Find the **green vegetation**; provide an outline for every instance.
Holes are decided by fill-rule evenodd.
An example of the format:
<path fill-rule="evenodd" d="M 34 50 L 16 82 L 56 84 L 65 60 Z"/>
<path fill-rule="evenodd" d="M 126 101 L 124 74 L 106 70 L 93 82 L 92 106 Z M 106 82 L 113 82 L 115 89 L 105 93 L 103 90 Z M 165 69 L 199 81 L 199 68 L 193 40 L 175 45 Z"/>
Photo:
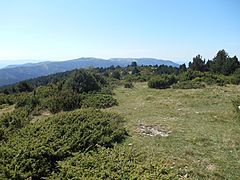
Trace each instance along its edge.
<path fill-rule="evenodd" d="M 125 82 L 124 85 L 125 88 L 133 88 L 134 86 L 132 82 Z"/>
<path fill-rule="evenodd" d="M 92 94 L 88 95 L 85 95 L 85 96 L 82 103 L 83 107 L 91 107 L 99 109 L 102 108 L 108 108 L 114 106 L 118 105 L 117 104 L 117 100 L 112 97 L 112 96 L 105 94 Z"/>
<path fill-rule="evenodd" d="M 18 130 L 19 129 L 23 127 L 30 122 L 29 113 L 30 113 L 28 109 L 26 108 L 19 108 L 12 111 L 13 112 L 4 113 L 1 118 L 0 120 L 0 124 L 3 129 L 4 127 L 5 132 Z"/>
<path fill-rule="evenodd" d="M 159 76 L 153 77 L 148 81 L 148 85 L 150 88 L 163 89 L 170 87 L 170 86 L 176 82 L 176 78 L 173 76 L 168 76 L 164 75 L 166 76 Z"/>
<path fill-rule="evenodd" d="M 163 179 L 176 178 L 176 175 L 172 169 L 162 162 L 157 162 L 150 156 L 140 150 L 130 146 L 115 146 L 113 149 L 99 148 L 97 152 L 80 153 L 73 157 L 69 158 L 65 161 L 59 163 L 61 170 L 60 174 L 55 173 L 48 179 L 57 179 L 61 178 L 66 179 L 140 179 L 147 179 L 151 178 L 156 179 Z"/>
<path fill-rule="evenodd" d="M 77 70 L 79 71 L 73 71 L 68 79 L 64 82 L 63 86 L 63 88 L 68 89 L 69 89 L 74 92 L 78 93 L 89 92 L 95 91 L 99 91 L 101 88 L 98 83 L 97 79 L 91 74 L 85 71 Z"/>
<path fill-rule="evenodd" d="M 180 179 L 184 178 L 195 179 L 237 179 L 240 175 L 239 170 L 240 142 L 239 138 L 240 130 L 240 101 L 238 85 L 240 81 L 240 67 L 236 57 L 230 58 L 225 51 L 221 49 L 213 60 L 206 61 L 199 55 L 195 57 L 188 67 L 184 64 L 178 68 L 165 66 L 138 66 L 136 62 L 127 67 L 116 67 L 76 70 L 34 79 L 0 89 L 0 179 L 139 179 Z"/>
<path fill-rule="evenodd" d="M 1 170 L 1 176 L 7 178 L 14 178 L 19 179 L 32 177 L 33 178 L 38 178 L 48 176 L 53 172 L 57 171 L 56 162 L 71 156 L 72 152 L 86 152 L 97 148 L 98 146 L 109 147 L 113 146 L 113 143 L 120 142 L 126 137 L 127 133 L 121 125 L 123 121 L 122 118 L 117 115 L 93 110 L 80 110 L 67 113 L 63 113 L 53 117 L 37 122 L 22 129 L 17 133 L 12 134 L 11 141 L 6 141 L 6 143 L 2 144 L 0 148 Z"/>
<path fill-rule="evenodd" d="M 183 81 L 178 83 L 177 83 L 172 86 L 174 89 L 195 89 L 204 88 L 205 86 L 206 85 L 198 81 Z"/>

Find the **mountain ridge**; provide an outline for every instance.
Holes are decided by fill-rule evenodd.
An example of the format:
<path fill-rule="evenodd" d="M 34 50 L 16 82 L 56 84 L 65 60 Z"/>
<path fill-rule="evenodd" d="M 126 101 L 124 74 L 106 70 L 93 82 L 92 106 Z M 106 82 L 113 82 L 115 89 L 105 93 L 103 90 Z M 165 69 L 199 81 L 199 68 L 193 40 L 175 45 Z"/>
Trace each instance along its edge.
<path fill-rule="evenodd" d="M 134 60 L 139 65 L 164 65 L 176 67 L 180 65 L 172 61 L 153 58 L 115 58 L 105 59 L 89 57 L 83 57 L 76 59 L 61 61 L 46 61 L 35 63 L 29 63 L 18 65 L 9 65 L 4 68 L 0 69 L 0 86 L 2 86 L 16 83 L 20 81 L 37 77 L 44 76 L 60 72 L 63 72 L 75 69 L 81 68 L 85 68 L 94 67 L 92 68 L 101 67 L 119 66 L 124 67 L 130 65 Z"/>

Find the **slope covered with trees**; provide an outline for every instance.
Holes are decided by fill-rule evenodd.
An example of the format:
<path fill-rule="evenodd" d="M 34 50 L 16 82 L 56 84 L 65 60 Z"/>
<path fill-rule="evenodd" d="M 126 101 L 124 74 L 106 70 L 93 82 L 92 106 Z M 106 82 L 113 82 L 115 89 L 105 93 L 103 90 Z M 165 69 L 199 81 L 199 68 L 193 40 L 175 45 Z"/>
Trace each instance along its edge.
<path fill-rule="evenodd" d="M 138 62 L 138 64 L 149 65 L 155 65 L 155 64 L 159 65 L 163 64 L 166 65 L 177 66 L 179 65 L 171 61 L 149 58 L 119 58 L 111 59 L 105 60 L 107 59 L 89 58 L 81 58 L 77 59 L 64 61 L 54 62 L 47 61 L 45 62 L 36 63 L 32 63 L 20 65 L 14 65 L 6 67 L 7 68 L 0 69 L 0 86 L 8 85 L 10 84 L 17 83 L 24 80 L 38 77 L 56 73 L 61 72 L 69 71 L 73 70 L 77 68 L 85 68 L 94 67 L 92 68 L 101 67 L 105 68 L 107 67 L 114 66 L 118 66 L 125 67 L 130 64 L 133 60 L 134 61 Z"/>

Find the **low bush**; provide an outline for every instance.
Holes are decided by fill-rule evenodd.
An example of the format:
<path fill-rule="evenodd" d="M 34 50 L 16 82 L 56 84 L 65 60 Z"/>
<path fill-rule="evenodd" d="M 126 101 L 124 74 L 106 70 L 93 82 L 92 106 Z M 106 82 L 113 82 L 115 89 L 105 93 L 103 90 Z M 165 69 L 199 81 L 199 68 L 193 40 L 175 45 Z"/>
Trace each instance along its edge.
<path fill-rule="evenodd" d="M 173 167 L 171 168 L 164 165 L 162 161 L 158 161 L 151 158 L 146 157 L 140 150 L 133 147 L 128 147 L 116 146 L 112 149 L 109 149 L 102 147 L 99 148 L 97 152 L 78 153 L 73 157 L 68 158 L 65 162 L 59 162 L 60 172 L 58 173 L 54 173 L 49 179 L 98 179 L 178 179 L 176 171 Z"/>
<path fill-rule="evenodd" d="M 39 100 L 31 94 L 27 94 L 23 93 L 25 94 L 21 94 L 16 98 L 17 100 L 16 99 L 16 104 L 15 108 L 23 107 L 27 107 L 32 110 L 38 105 L 40 104 Z"/>
<path fill-rule="evenodd" d="M 6 104 L 11 105 L 13 105 L 15 102 L 16 97 L 13 95 L 9 95 L 1 93 L 0 94 L 0 105 Z"/>
<path fill-rule="evenodd" d="M 61 92 L 56 95 L 51 97 L 46 98 L 42 103 L 43 103 L 43 108 L 47 108 L 51 113 L 57 113 L 61 111 L 70 111 L 81 108 L 82 107 L 86 108 L 89 107 L 100 109 L 101 108 L 106 108 L 111 107 L 115 105 L 117 105 L 117 100 L 112 97 L 111 95 L 105 94 L 81 94 L 65 92 Z"/>
<path fill-rule="evenodd" d="M 121 75 L 119 71 L 117 70 L 116 70 L 112 72 L 111 77 L 119 80 L 121 79 Z"/>
<path fill-rule="evenodd" d="M 86 94 L 84 97 L 83 101 L 82 102 L 83 107 L 86 107 L 99 108 L 97 109 L 102 108 L 107 108 L 117 105 L 117 100 L 115 99 L 110 95 L 104 94 Z"/>
<path fill-rule="evenodd" d="M 126 75 L 124 78 L 125 81 L 130 82 L 145 82 L 149 80 L 152 75 L 146 76 L 148 75 L 138 75 L 134 74 L 136 75 Z"/>
<path fill-rule="evenodd" d="M 100 146 L 107 147 L 112 147 L 114 143 L 118 143 L 126 139 L 127 133 L 122 124 L 123 120 L 120 116 L 110 113 L 104 113 L 100 111 L 86 109 L 88 110 L 80 110 L 69 112 L 59 114 L 42 121 L 38 121 L 21 129 L 20 132 L 12 135 L 11 139 L 4 144 L 0 144 L 0 177 L 4 179 L 40 179 L 44 177 L 50 176 L 52 172 L 58 172 L 57 162 L 71 156 L 76 152 L 87 152 L 91 150 L 94 151 Z"/>
<path fill-rule="evenodd" d="M 125 82 L 124 84 L 124 88 L 133 88 L 133 86 L 134 88 L 133 83 L 129 82 Z"/>
<path fill-rule="evenodd" d="M 176 80 L 175 76 L 154 76 L 156 77 L 152 77 L 148 82 L 148 86 L 151 88 L 162 89 L 164 89 L 169 87 L 176 82 Z"/>
<path fill-rule="evenodd" d="M 182 81 L 184 82 L 179 82 L 173 85 L 172 87 L 175 89 L 193 89 L 204 88 L 205 86 L 205 84 L 197 81 Z"/>
<path fill-rule="evenodd" d="M 85 93 L 99 91 L 101 90 L 100 82 L 98 82 L 96 78 L 93 74 L 88 72 L 84 70 L 74 70 L 69 76 L 63 83 L 62 88 L 67 91 L 70 90 L 73 92 L 80 93 Z"/>
<path fill-rule="evenodd" d="M 104 94 L 113 95 L 114 94 L 113 91 L 113 87 L 108 86 L 106 87 L 102 87 L 101 92 L 100 93 Z"/>
<path fill-rule="evenodd" d="M 47 108 L 51 113 L 56 113 L 62 111 L 70 111 L 79 108 L 81 108 L 82 95 L 80 94 L 75 93 L 66 91 L 63 91 L 58 93 L 53 96 L 47 98 L 43 100 L 42 104 L 43 104 L 42 106 Z"/>
<path fill-rule="evenodd" d="M 6 139 L 5 134 L 5 132 L 3 128 L 0 128 L 0 143 L 1 141 Z"/>
<path fill-rule="evenodd" d="M 240 83 L 240 75 L 239 74 L 235 74 L 229 77 L 230 79 L 230 83 L 232 84 L 239 85 Z"/>
<path fill-rule="evenodd" d="M 204 80 L 202 81 L 208 84 L 208 85 L 212 85 L 216 84 L 214 85 L 224 86 L 226 84 L 230 83 L 228 78 L 225 76 L 221 75 L 217 75 L 209 73 L 205 73 L 205 75 L 202 79 Z"/>
<path fill-rule="evenodd" d="M 179 75 L 179 81 L 187 81 L 192 80 L 196 78 L 201 78 L 205 76 L 206 75 L 202 72 L 198 71 L 189 70 L 185 72 L 184 72 Z"/>
<path fill-rule="evenodd" d="M 224 86 L 226 84 L 232 83 L 234 81 L 233 79 L 231 83 L 229 76 L 225 76 L 220 74 L 216 74 L 208 72 L 202 72 L 189 70 L 189 71 L 179 74 L 178 80 L 181 82 L 187 82 L 192 80 L 195 81 L 203 82 L 209 85 L 215 85 Z"/>
<path fill-rule="evenodd" d="M 30 120 L 29 118 L 30 110 L 27 108 L 19 108 L 17 109 L 16 109 L 12 112 L 4 113 L 0 118 L 0 126 L 6 131 L 17 130 L 23 127 L 28 124 L 29 124 Z"/>

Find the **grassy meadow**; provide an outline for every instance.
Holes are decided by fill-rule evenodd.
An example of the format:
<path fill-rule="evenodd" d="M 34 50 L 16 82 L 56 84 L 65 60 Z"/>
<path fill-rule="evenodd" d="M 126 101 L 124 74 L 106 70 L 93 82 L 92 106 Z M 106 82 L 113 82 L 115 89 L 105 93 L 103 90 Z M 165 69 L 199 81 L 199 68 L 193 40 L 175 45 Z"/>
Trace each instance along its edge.
<path fill-rule="evenodd" d="M 148 88 L 147 83 L 136 83 L 132 89 L 120 87 L 116 88 L 114 94 L 120 105 L 104 110 L 118 113 L 126 119 L 126 127 L 130 135 L 130 137 L 124 145 L 131 146 L 136 150 L 144 154 L 152 163 L 156 162 L 160 162 L 176 175 L 180 178 L 199 179 L 238 179 L 240 176 L 240 141 L 239 137 L 240 133 L 240 123 L 235 114 L 232 100 L 238 97 L 240 90 L 238 86 L 228 85 L 223 87 L 217 86 L 208 86 L 202 89 L 190 89 L 186 90 L 180 89 L 168 89 L 160 90 Z M 169 137 L 153 136 L 149 136 L 140 132 L 139 130 L 140 125 L 160 127 L 169 133 Z"/>
<path fill-rule="evenodd" d="M 96 152 L 85 153 L 73 153 L 73 157 L 70 157 L 58 162 L 58 166 L 61 172 L 60 174 L 54 173 L 45 179 L 58 179 L 62 177 L 69 179 L 238 179 L 240 176 L 240 122 L 233 105 L 232 100 L 239 99 L 240 90 L 239 86 L 234 85 L 218 86 L 209 86 L 199 89 L 155 89 L 149 88 L 146 82 L 134 83 L 134 88 L 126 88 L 119 86 L 114 89 L 114 98 L 118 100 L 118 105 L 105 109 L 100 110 L 102 111 L 116 113 L 125 119 L 125 126 L 130 136 L 122 143 L 116 145 L 111 149 L 100 149 Z M 42 114 L 33 118 L 29 127 L 40 124 L 44 125 L 45 120 L 53 115 L 47 111 Z M 10 112 L 14 110 L 14 105 L 8 106 L 3 104 L 0 109 L 0 117 L 5 112 Z M 166 136 L 157 135 L 153 133 L 152 128 L 157 132 L 164 132 Z"/>

